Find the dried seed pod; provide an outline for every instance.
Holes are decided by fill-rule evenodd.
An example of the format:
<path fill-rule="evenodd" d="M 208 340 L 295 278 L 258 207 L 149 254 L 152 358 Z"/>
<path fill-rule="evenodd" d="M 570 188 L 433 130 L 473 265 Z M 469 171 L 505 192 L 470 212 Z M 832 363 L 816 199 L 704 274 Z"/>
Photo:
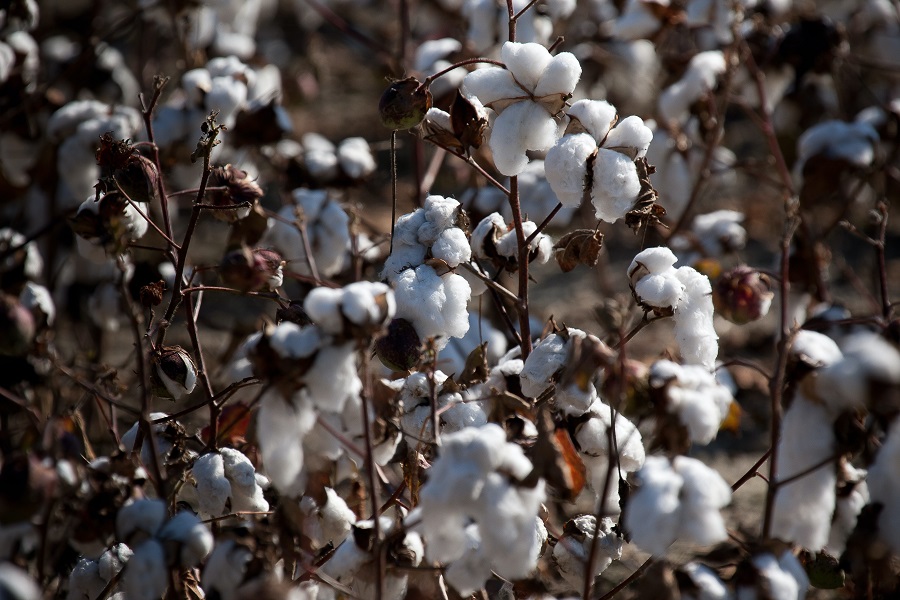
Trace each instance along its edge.
<path fill-rule="evenodd" d="M 189 353 L 180 346 L 166 346 L 154 352 L 151 361 L 154 368 L 151 372 L 151 384 L 155 395 L 162 397 L 177 400 L 192 392 L 196 384 L 197 378 L 197 370 Z"/>
<path fill-rule="evenodd" d="M 767 314 L 774 295 L 770 288 L 769 280 L 767 276 L 746 265 L 740 265 L 722 275 L 714 288 L 713 297 L 716 312 L 735 324 L 743 324 L 760 319 Z"/>

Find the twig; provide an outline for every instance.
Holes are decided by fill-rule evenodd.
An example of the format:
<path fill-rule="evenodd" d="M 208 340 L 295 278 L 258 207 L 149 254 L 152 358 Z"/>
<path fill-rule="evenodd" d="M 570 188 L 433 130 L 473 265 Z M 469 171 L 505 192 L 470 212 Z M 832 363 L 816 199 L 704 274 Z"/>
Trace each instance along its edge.
<path fill-rule="evenodd" d="M 557 203 L 557 204 L 546 217 L 537 227 L 533 233 L 529 235 L 525 242 L 526 246 L 530 245 L 531 243 L 549 224 L 556 215 L 563 207 L 562 203 Z"/>
<path fill-rule="evenodd" d="M 173 239 L 172 227 L 168 204 L 168 197 L 166 192 L 158 146 L 155 141 L 152 119 L 153 113 L 159 101 L 163 89 L 170 78 L 156 75 L 154 79 L 154 91 L 149 104 L 145 106 L 143 94 L 139 95 L 142 111 L 142 115 L 150 144 L 152 149 L 152 159 L 157 171 L 157 189 L 159 196 L 163 218 L 166 235 L 164 237 L 172 243 L 174 249 L 179 247 L 170 241 Z"/>
<path fill-rule="evenodd" d="M 522 359 L 527 359 L 532 349 L 528 299 L 529 275 L 528 249 L 524 232 L 519 195 L 518 188 L 518 176 L 511 176 L 510 181 L 510 192 L 508 198 L 511 209 L 518 246 L 518 296 L 516 304 L 519 316 L 520 340 Z M 508 6 L 512 6 L 511 0 L 508 0 Z"/>
<path fill-rule="evenodd" d="M 758 475 L 758 469 L 762 466 L 772 453 L 772 449 L 770 447 L 754 464 L 748 471 L 731 486 L 732 492 L 736 491 L 748 481 Z"/>

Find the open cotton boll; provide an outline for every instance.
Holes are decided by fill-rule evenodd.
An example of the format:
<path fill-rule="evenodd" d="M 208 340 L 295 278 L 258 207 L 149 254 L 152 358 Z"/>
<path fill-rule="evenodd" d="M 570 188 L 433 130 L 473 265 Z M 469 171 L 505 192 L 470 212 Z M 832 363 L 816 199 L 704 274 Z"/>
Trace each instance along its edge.
<path fill-rule="evenodd" d="M 233 128 L 238 111 L 246 104 L 248 98 L 247 85 L 243 82 L 228 76 L 213 77 L 209 92 L 205 95 L 204 102 L 207 110 L 219 110 L 218 120 L 227 127 Z"/>
<path fill-rule="evenodd" d="M 721 210 L 699 215 L 695 217 L 691 228 L 698 241 L 708 256 L 717 256 L 725 252 L 740 250 L 746 243 L 747 233 L 742 224 L 745 217 L 743 213 L 731 210 Z"/>
<path fill-rule="evenodd" d="M 648 248 L 642 251 L 635 256 L 628 269 L 628 276 L 634 281 L 634 276 L 643 277 L 645 273 L 655 274 L 664 273 L 671 269 L 678 260 L 677 256 L 667 247 L 657 247 L 653 248 Z M 645 269 L 646 273 L 641 269 Z"/>
<path fill-rule="evenodd" d="M 460 228 L 453 227 L 444 230 L 439 236 L 432 247 L 432 256 L 447 263 L 452 268 L 456 268 L 459 264 L 470 261 L 471 256 L 471 248 L 464 232 Z"/>
<path fill-rule="evenodd" d="M 871 165 L 875 157 L 875 148 L 880 138 L 876 130 L 866 122 L 847 122 L 832 120 L 815 125 L 803 133 L 797 141 L 798 159 L 794 169 L 795 176 L 801 175 L 806 162 L 811 158 L 818 155 L 837 160 L 843 160 L 852 165 L 859 167 Z"/>
<path fill-rule="evenodd" d="M 832 462 L 802 477 L 778 487 L 773 510 L 773 532 L 781 539 L 790 540 L 813 552 L 820 551 L 828 541 L 835 507 L 836 467 Z M 824 407 L 813 403 L 798 392 L 784 418 L 778 449 L 777 480 L 782 480 L 803 472 L 834 455 L 836 442 L 833 430 L 833 419 Z"/>
<path fill-rule="evenodd" d="M 116 530 L 118 538 L 127 543 L 134 536 L 139 540 L 156 534 L 167 517 L 167 510 L 166 505 L 163 501 L 156 499 L 140 499 L 129 503 L 119 509 L 116 515 Z"/>
<path fill-rule="evenodd" d="M 259 445 L 265 471 L 278 491 L 293 496 L 300 495 L 305 485 L 303 470 L 304 456 L 302 440 L 315 424 L 316 414 L 304 390 L 302 390 L 288 400 L 272 390 L 263 395 L 257 415 L 257 422 Z"/>
<path fill-rule="evenodd" d="M 301 501 L 301 508 L 307 517 L 304 521 L 304 532 L 310 539 L 316 549 L 321 548 L 330 543 L 336 546 L 340 545 L 350 533 L 352 524 L 356 521 L 356 516 L 343 499 L 330 487 L 325 487 L 326 499 L 324 504 L 320 508 L 311 497 L 304 497 Z"/>
<path fill-rule="evenodd" d="M 850 493 L 842 493 L 837 499 L 835 511 L 828 540 L 825 551 L 834 556 L 840 556 L 846 547 L 846 543 L 857 524 L 858 517 L 861 511 L 870 501 L 870 496 L 867 481 L 866 483 L 867 472 L 862 469 L 856 469 L 851 465 L 845 462 L 841 464 L 842 474 L 840 480 L 846 486 L 850 486 Z"/>
<path fill-rule="evenodd" d="M 639 116 L 628 116 L 609 131 L 602 147 L 624 154 L 633 160 L 646 155 L 653 137 L 653 132 Z"/>
<path fill-rule="evenodd" d="M 126 570 L 122 587 L 128 600 L 156 600 L 162 596 L 169 583 L 169 571 L 163 545 L 155 539 L 149 539 L 137 546 Z"/>
<path fill-rule="evenodd" d="M 362 383 L 358 375 L 355 347 L 353 341 L 340 345 L 329 345 L 322 348 L 318 353 L 312 366 L 303 376 L 303 383 L 310 399 L 316 408 L 326 412 L 340 413 L 350 397 L 358 396 L 362 389 Z"/>
<path fill-rule="evenodd" d="M 626 512 L 625 524 L 635 543 L 642 549 L 656 555 L 664 555 L 668 547 L 679 537 L 699 544 L 708 545 L 727 539 L 727 532 L 719 509 L 727 505 L 731 497 L 731 488 L 718 474 L 698 460 L 679 455 L 670 462 L 666 457 L 652 456 L 647 458 L 642 468 L 636 475 L 639 487 L 636 493 L 632 493 Z"/>
<path fill-rule="evenodd" d="M 711 370 L 715 369 L 715 362 L 718 355 L 718 338 L 713 324 L 714 310 L 711 284 L 708 277 L 700 273 L 691 267 L 680 267 L 674 274 L 684 286 L 684 293 L 675 309 L 675 334 L 683 360 L 689 364 L 699 364 Z"/>
<path fill-rule="evenodd" d="M 298 359 L 310 357 L 320 349 L 325 343 L 323 334 L 319 328 L 309 326 L 301 328 L 293 322 L 283 321 L 272 330 L 267 339 L 269 346 L 276 354 L 282 358 Z"/>
<path fill-rule="evenodd" d="M 633 161 L 621 153 L 603 148 L 599 148 L 593 164 L 593 183 L 591 195 L 597 218 L 612 223 L 623 217 L 632 208 L 641 190 L 641 185 Z"/>
<path fill-rule="evenodd" d="M 506 42 L 501 49 L 501 60 L 515 77 L 517 82 L 529 91 L 534 91 L 544 71 L 553 60 L 548 50 L 539 44 L 531 43 L 520 43 Z"/>
<path fill-rule="evenodd" d="M 588 418 L 576 426 L 574 437 L 582 453 L 594 457 L 608 457 L 609 447 L 609 434 L 607 433 L 612 422 L 612 412 L 610 407 L 598 399 L 592 405 L 586 416 Z M 645 453 L 640 432 L 635 425 L 620 413 L 617 412 L 615 424 L 616 446 L 618 450 L 618 467 L 625 473 L 635 472 L 643 466 L 645 459 Z"/>
<path fill-rule="evenodd" d="M 581 590 L 584 584 L 586 567 L 595 538 L 597 538 L 592 577 L 595 578 L 608 568 L 613 560 L 620 559 L 625 540 L 613 531 L 614 523 L 608 516 L 601 519 L 599 530 L 594 515 L 581 515 L 567 522 L 563 534 L 554 547 L 552 555 L 561 575 L 571 589 Z"/>
<path fill-rule="evenodd" d="M 207 526 L 202 522 L 198 516 L 189 511 L 179 511 L 158 531 L 158 537 L 163 543 L 172 542 L 177 543 L 175 561 L 183 568 L 188 568 L 196 566 L 206 558 L 212 550 L 214 543 L 213 537 Z"/>
<path fill-rule="evenodd" d="M 733 400 L 730 390 L 718 382 L 714 374 L 705 367 L 698 365 L 682 365 L 666 360 L 655 362 L 650 371 L 650 387 L 655 388 L 664 388 L 667 401 L 666 408 L 669 412 L 677 414 L 681 422 L 687 429 L 692 443 L 707 444 L 715 438 L 721 424 L 728 414 Z"/>
<path fill-rule="evenodd" d="M 682 591 L 681 596 L 682 600 L 729 600 L 731 597 L 731 593 L 725 585 L 713 571 L 704 565 L 694 562 L 690 562 L 681 567 L 681 571 L 689 577 L 696 591 Z"/>
<path fill-rule="evenodd" d="M 873 383 L 892 386 L 900 385 L 900 353 L 895 346 L 877 334 L 866 332 L 853 334 L 844 340 L 842 347 L 842 359 L 817 370 L 816 390 L 834 414 L 845 410 L 853 410 L 867 405 L 873 410 L 877 410 L 877 400 L 871 389 Z"/>
<path fill-rule="evenodd" d="M 524 170 L 528 162 L 526 150 L 543 151 L 549 149 L 557 139 L 557 128 L 556 123 L 543 107 L 535 103 L 523 101 L 512 105 L 499 114 L 493 124 L 489 144 L 497 170 L 504 175 L 515 176 Z"/>
<path fill-rule="evenodd" d="M 423 215 L 424 219 L 417 231 L 417 242 L 430 246 L 436 243 L 442 232 L 449 228 L 453 227 L 460 204 L 456 199 L 435 195 L 430 195 L 426 198 L 423 208 Z"/>
<path fill-rule="evenodd" d="M 538 343 L 525 361 L 520 376 L 522 391 L 526 396 L 535 398 L 553 385 L 552 380 L 557 372 L 561 370 L 567 358 L 568 353 L 567 342 L 564 337 L 556 333 L 552 333 Z M 587 336 L 586 332 L 572 328 L 567 328 L 567 335 L 583 338 Z"/>
<path fill-rule="evenodd" d="M 348 285 L 343 288 L 343 296 L 341 302 L 341 314 L 353 324 L 364 327 L 379 326 L 383 325 L 392 319 L 396 311 L 396 303 L 391 288 L 384 283 L 376 282 L 360 281 Z"/>
<path fill-rule="evenodd" d="M 726 66 L 723 52 L 717 50 L 698 53 L 691 59 L 685 72 L 681 79 L 661 92 L 658 104 L 660 114 L 665 121 L 673 121 L 684 124 L 689 114 L 689 107 L 715 87 L 717 77 L 725 72 Z"/>
<path fill-rule="evenodd" d="M 157 457 L 162 464 L 168 455 L 173 446 L 172 442 L 161 435 L 166 429 L 166 423 L 152 425 L 156 438 Z M 133 452 L 135 443 L 140 425 L 139 421 L 133 424 L 131 428 L 122 435 L 121 442 L 123 447 L 126 452 Z M 145 437 L 141 447 L 141 462 L 148 466 L 152 464 L 151 445 Z M 168 417 L 168 414 L 163 412 L 150 413 L 149 418 L 151 422 L 160 419 Z"/>
<path fill-rule="evenodd" d="M 108 582 L 118 575 L 133 555 L 133 551 L 126 545 L 121 542 L 112 546 L 103 553 L 98 561 L 98 571 L 101 578 Z"/>
<path fill-rule="evenodd" d="M 594 140 L 598 144 L 605 139 L 616 121 L 617 112 L 615 107 L 607 101 L 601 100 L 577 100 L 566 112 L 571 119 L 577 119 Z"/>
<path fill-rule="evenodd" d="M 458 558 L 454 560 L 445 568 L 444 575 L 447 582 L 463 597 L 468 597 L 482 587 L 491 576 L 490 558 L 485 555 L 481 541 L 479 525 L 472 524 L 464 528 L 464 550 Z"/>
<path fill-rule="evenodd" d="M 427 265 L 421 265 L 413 269 L 408 269 L 398 275 L 395 284 L 396 316 L 410 321 L 415 328 L 420 338 L 440 336 L 437 343 L 439 348 L 445 346 L 447 337 L 462 337 L 468 331 L 468 315 L 466 307 L 471 291 L 466 280 L 459 276 L 451 273 L 439 277 L 434 269 Z"/>
<path fill-rule="evenodd" d="M 340 307 L 344 296 L 344 290 L 324 287 L 317 287 L 308 293 L 304 301 L 303 308 L 311 320 L 325 332 L 334 335 L 339 335 L 342 331 L 344 326 Z"/>
<path fill-rule="evenodd" d="M 248 565 L 253 558 L 253 554 L 245 547 L 237 544 L 234 540 L 226 539 L 217 543 L 205 564 L 201 580 L 201 586 L 208 596 L 217 593 L 222 600 L 233 600 L 237 595 L 237 589 L 243 583 Z"/>
<path fill-rule="evenodd" d="M 225 476 L 224 463 L 222 456 L 218 453 L 207 453 L 196 460 L 191 470 L 197 492 L 197 496 L 199 503 L 199 511 L 208 515 L 219 516 L 225 513 L 226 501 L 232 496 L 231 484 Z"/>
<path fill-rule="evenodd" d="M 789 351 L 791 356 L 800 360 L 814 368 L 826 366 L 835 363 L 841 359 L 843 355 L 837 343 L 831 338 L 819 332 L 801 329 L 794 336 Z"/>
<path fill-rule="evenodd" d="M 75 566 L 68 578 L 68 588 L 67 600 L 92 600 L 99 597 L 105 587 L 107 582 L 99 576 L 99 571 L 98 562 L 87 558 L 81 558 Z M 3 597 L 6 598 L 5 592 Z"/>
<path fill-rule="evenodd" d="M 244 454 L 232 448 L 221 448 L 220 453 L 223 459 L 225 477 L 231 482 L 232 502 L 232 510 L 236 512 L 249 511 L 266 511 L 270 508 L 263 496 L 263 490 L 260 484 L 261 479 L 266 486 L 268 481 L 257 473 L 254 466 Z"/>
<path fill-rule="evenodd" d="M 867 480 L 871 501 L 882 503 L 883 507 L 878 516 L 878 528 L 880 537 L 891 547 L 895 554 L 900 554 L 900 479 L 897 475 L 900 471 L 900 421 L 895 419 L 882 446 L 869 470 Z"/>
<path fill-rule="evenodd" d="M 788 549 L 777 558 L 771 553 L 759 554 L 752 559 L 752 564 L 756 568 L 759 578 L 754 587 L 739 584 L 736 590 L 736 596 L 738 600 L 761 597 L 757 593 L 762 593 L 773 600 L 804 600 L 809 586 L 809 580 L 802 566 L 793 554 Z"/>
<path fill-rule="evenodd" d="M 376 164 L 369 145 L 365 139 L 360 137 L 352 137 L 344 140 L 339 144 L 336 151 L 338 161 L 343 172 L 352 179 L 359 179 L 368 175 L 374 172 L 376 168 Z"/>

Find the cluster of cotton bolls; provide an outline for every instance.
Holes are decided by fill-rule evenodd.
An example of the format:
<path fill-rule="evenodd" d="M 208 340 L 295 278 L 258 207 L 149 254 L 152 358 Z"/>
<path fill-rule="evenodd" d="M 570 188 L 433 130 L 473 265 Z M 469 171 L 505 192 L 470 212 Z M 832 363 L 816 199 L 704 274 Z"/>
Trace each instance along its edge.
<path fill-rule="evenodd" d="M 133 555 L 133 551 L 126 544 L 120 543 L 105 550 L 99 558 L 95 560 L 83 556 L 75 566 L 69 576 L 67 600 L 86 600 L 98 597 L 107 586 L 121 571 Z M 118 600 L 125 600 L 124 592 L 118 592 L 108 597 Z"/>
<path fill-rule="evenodd" d="M 277 216 L 269 218 L 267 227 L 260 244 L 276 249 L 292 271 L 307 275 L 316 273 L 324 277 L 331 277 L 343 270 L 349 261 L 352 245 L 349 227 L 349 217 L 330 191 L 299 188 L 292 192 L 293 204 L 287 204 L 278 211 Z M 305 230 L 306 244 L 301 232 L 300 227 Z M 307 243 L 312 253 L 307 254 Z"/>
<path fill-rule="evenodd" d="M 299 143 L 289 139 L 283 140 L 275 146 L 278 154 L 296 161 L 311 181 L 319 185 L 335 185 L 343 180 L 357 181 L 370 175 L 376 170 L 376 162 L 368 143 L 363 137 L 349 137 L 336 144 L 320 134 L 311 132 L 303 134 Z"/>
<path fill-rule="evenodd" d="M 130 557 L 122 550 L 118 552 L 118 560 L 108 568 L 119 570 L 123 563 L 128 563 L 122 585 L 126 597 L 149 600 L 161 597 L 169 583 L 169 568 L 189 569 L 198 566 L 211 552 L 214 544 L 213 537 L 207 526 L 194 514 L 188 511 L 180 511 L 169 519 L 165 502 L 154 499 L 140 499 L 127 504 L 121 508 L 116 516 L 116 534 L 131 550 Z"/>
<path fill-rule="evenodd" d="M 312 431 L 317 418 L 324 419 L 351 438 L 362 437 L 364 424 L 361 418 L 360 393 L 363 386 L 358 374 L 356 356 L 356 336 L 366 336 L 386 325 L 394 316 L 395 306 L 393 293 L 386 284 L 363 281 L 351 284 L 341 289 L 317 288 L 307 295 L 303 307 L 313 324 L 304 327 L 285 321 L 265 332 L 250 337 L 236 356 L 230 373 L 236 380 L 251 374 L 277 382 L 277 388 L 265 393 L 260 403 L 257 426 L 260 432 L 259 444 L 266 473 L 276 488 L 284 494 L 300 495 L 305 487 L 305 464 L 338 459 L 344 450 L 332 432 Z M 380 460 L 386 462 L 392 455 L 400 436 L 390 436 L 384 440 Z"/>
<path fill-rule="evenodd" d="M 547 532 L 537 513 L 545 495 L 543 479 L 530 487 L 519 483 L 531 473 L 533 467 L 519 446 L 506 441 L 506 432 L 496 424 L 487 424 L 480 427 L 469 427 L 443 437 L 439 456 L 430 466 L 428 482 L 420 489 L 420 505 L 407 517 L 410 522 L 419 521 L 415 528 L 425 538 L 425 559 L 447 564 L 446 579 L 461 595 L 465 596 L 482 587 L 493 571 L 505 578 L 515 579 L 527 576 L 534 569 Z"/>
<path fill-rule="evenodd" d="M 196 508 L 197 513 L 206 518 L 217 517 L 231 513 L 250 511 L 264 512 L 270 508 L 263 496 L 263 489 L 268 486 L 268 479 L 256 472 L 254 466 L 244 454 L 232 448 L 223 448 L 218 451 L 205 454 L 195 460 L 190 471 L 192 481 L 182 489 L 182 500 Z"/>
<path fill-rule="evenodd" d="M 700 365 L 712 371 L 718 352 L 718 339 L 713 323 L 712 289 L 708 278 L 689 266 L 673 268 L 678 259 L 672 251 L 665 247 L 646 249 L 635 256 L 627 271 L 633 295 L 638 303 L 646 310 L 674 316 L 676 337 L 684 363 Z"/>
<path fill-rule="evenodd" d="M 456 432 L 468 427 L 478 427 L 487 423 L 487 415 L 482 402 L 476 401 L 467 401 L 459 391 L 443 391 L 442 386 L 448 379 L 447 375 L 440 371 L 435 371 L 432 376 L 421 372 L 414 373 L 406 378 L 392 382 L 392 386 L 398 387 L 401 406 L 400 426 L 407 438 L 407 444 L 414 447 L 419 443 L 428 443 L 434 441 L 431 419 L 432 409 L 431 398 L 435 397 L 439 420 L 439 435 Z"/>
<path fill-rule="evenodd" d="M 456 225 L 460 203 L 454 199 L 432 195 L 427 197 L 423 207 L 400 217 L 394 227 L 392 251 L 385 263 L 383 275 L 392 284 L 397 305 L 397 317 L 406 320 L 412 324 L 420 339 L 435 337 L 437 347 L 442 348 L 450 337 L 463 337 L 468 330 L 469 322 L 466 306 L 473 290 L 466 278 L 453 270 L 470 260 L 472 252 L 465 232 Z M 442 264 L 436 265 L 428 259 L 434 259 Z"/>
<path fill-rule="evenodd" d="M 642 549 L 656 555 L 663 555 L 677 538 L 703 545 L 711 545 L 726 539 L 727 534 L 723 518 L 719 511 L 731 501 L 731 488 L 716 471 L 708 467 L 698 460 L 684 456 L 677 456 L 671 459 L 661 456 L 649 456 L 636 474 L 637 491 L 633 492 L 625 513 L 625 525 L 635 544 Z"/>

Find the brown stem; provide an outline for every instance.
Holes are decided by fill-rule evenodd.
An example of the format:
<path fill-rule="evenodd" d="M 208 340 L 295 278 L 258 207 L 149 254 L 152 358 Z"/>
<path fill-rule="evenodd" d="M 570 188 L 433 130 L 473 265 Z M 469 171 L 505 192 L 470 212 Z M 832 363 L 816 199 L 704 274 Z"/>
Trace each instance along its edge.
<path fill-rule="evenodd" d="M 508 197 L 512 213 L 518 246 L 518 296 L 516 304 L 519 317 L 521 351 L 523 360 L 527 359 L 532 349 L 530 327 L 528 297 L 528 287 L 529 283 L 528 270 L 528 249 L 524 232 L 518 188 L 518 177 L 513 175 L 510 179 L 510 192 Z M 512 7 L 511 0 L 507 4 Z"/>
<path fill-rule="evenodd" d="M 153 113 L 159 101 L 163 89 L 169 80 L 168 77 L 155 76 L 154 81 L 154 91 L 149 104 L 145 106 L 143 94 L 138 95 L 142 108 L 142 114 L 149 142 L 152 148 L 152 159 L 157 171 L 157 189 L 160 201 L 166 235 L 164 237 L 172 243 L 174 248 L 179 247 L 172 242 L 173 236 L 171 220 L 169 212 L 168 201 L 158 147 L 155 142 L 152 119 Z"/>
<path fill-rule="evenodd" d="M 762 455 L 746 473 L 731 486 L 732 492 L 736 491 L 748 481 L 758 475 L 758 469 L 762 466 L 772 453 L 772 449 L 770 448 Z"/>
<path fill-rule="evenodd" d="M 525 242 L 526 246 L 530 245 L 533 240 L 545 229 L 556 215 L 563 207 L 562 203 L 557 203 L 557 204 L 542 222 L 537 227 L 533 233 L 529 235 Z"/>
<path fill-rule="evenodd" d="M 506 65 L 499 61 L 491 59 L 478 57 L 463 60 L 455 63 L 438 72 L 427 77 L 422 83 L 420 87 L 423 86 L 427 87 L 435 80 L 460 67 L 475 64 L 483 63 L 495 65 L 505 69 Z"/>
<path fill-rule="evenodd" d="M 218 425 L 221 408 L 214 400 L 216 396 L 209 379 L 205 363 L 203 351 L 197 328 L 194 296 L 189 294 L 185 299 L 186 324 L 193 348 L 198 369 L 198 376 L 202 384 L 207 403 L 209 407 L 210 430 L 208 450 L 214 453 L 217 449 Z"/>

